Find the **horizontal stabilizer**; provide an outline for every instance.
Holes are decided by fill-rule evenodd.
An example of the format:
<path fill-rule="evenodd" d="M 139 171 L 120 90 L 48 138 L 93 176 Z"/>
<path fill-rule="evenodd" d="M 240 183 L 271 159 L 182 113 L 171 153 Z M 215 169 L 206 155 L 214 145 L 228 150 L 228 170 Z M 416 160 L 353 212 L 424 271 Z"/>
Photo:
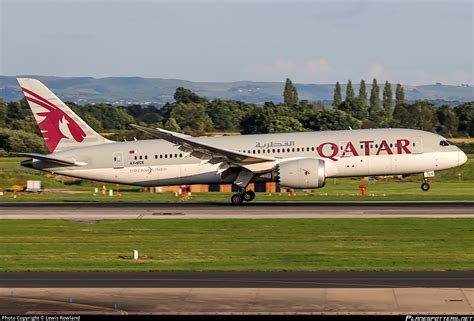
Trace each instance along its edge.
<path fill-rule="evenodd" d="M 29 157 L 40 160 L 55 163 L 60 165 L 71 166 L 84 166 L 88 164 L 83 162 L 70 161 L 47 155 L 35 153 L 16 153 L 17 155 Z"/>

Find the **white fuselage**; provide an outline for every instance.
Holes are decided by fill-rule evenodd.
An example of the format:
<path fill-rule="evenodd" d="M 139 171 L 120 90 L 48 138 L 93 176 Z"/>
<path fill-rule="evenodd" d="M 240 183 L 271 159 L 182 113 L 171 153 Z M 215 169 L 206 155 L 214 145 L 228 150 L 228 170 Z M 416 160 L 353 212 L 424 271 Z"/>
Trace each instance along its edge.
<path fill-rule="evenodd" d="M 199 141 L 214 146 L 229 149 L 253 155 L 276 157 L 275 164 L 293 159 L 304 158 L 318 158 L 324 160 L 326 177 L 339 177 L 385 175 L 420 173 L 442 170 L 462 165 L 466 160 L 466 155 L 455 146 L 441 142 L 447 140 L 441 136 L 424 131 L 407 129 L 366 129 L 316 132 L 288 133 L 194 138 Z M 232 183 L 237 175 L 221 176 L 218 171 L 219 164 L 206 163 L 192 156 L 187 156 L 173 144 L 160 139 L 128 142 L 116 142 L 67 150 L 53 154 L 60 158 L 86 164 L 82 166 L 72 166 L 68 167 L 37 160 L 32 163 L 34 168 L 69 176 L 93 180 L 143 186 L 193 184 Z M 272 180 L 263 176 L 253 180 Z"/>

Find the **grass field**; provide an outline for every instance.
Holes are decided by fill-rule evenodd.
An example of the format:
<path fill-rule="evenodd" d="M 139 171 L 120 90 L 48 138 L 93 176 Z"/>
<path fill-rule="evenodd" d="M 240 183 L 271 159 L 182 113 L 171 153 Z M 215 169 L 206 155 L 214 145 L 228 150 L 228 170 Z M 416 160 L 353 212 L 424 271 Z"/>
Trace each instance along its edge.
<path fill-rule="evenodd" d="M 197 219 L 181 220 L 176 219 L 158 220 L 107 220 L 92 224 L 82 224 L 61 220 L 4 220 L 0 222 L 0 271 L 7 271 L 421 271 L 474 270 L 474 227 L 471 219 L 394 218 L 390 219 L 249 219 L 201 220 Z M 132 256 L 132 249 L 138 249 L 141 256 L 148 256 L 147 260 L 134 261 L 123 258 Z"/>
<path fill-rule="evenodd" d="M 400 179 L 382 179 L 372 182 L 364 181 L 360 179 L 327 179 L 325 187 L 305 193 L 297 192 L 295 197 L 291 197 L 286 193 L 257 193 L 256 201 L 355 201 L 359 200 L 370 201 L 408 201 L 419 200 L 423 201 L 444 200 L 474 200 L 474 160 L 471 156 L 467 163 L 460 167 L 449 170 L 438 172 L 432 182 L 430 191 L 424 192 L 420 189 L 421 175 L 415 175 Z M 59 180 L 59 176 L 40 172 L 36 170 L 24 168 L 19 165 L 21 158 L 0 158 L 0 189 L 9 187 L 15 184 L 25 185 L 26 180 L 41 180 L 43 184 L 49 191 L 37 194 L 33 193 L 9 193 L 0 197 L 0 201 L 84 201 L 107 202 L 175 202 L 181 200 L 172 193 L 151 193 L 141 192 L 138 187 L 121 186 L 121 196 L 112 197 L 93 194 L 94 187 L 101 187 L 103 183 L 92 182 L 66 178 L 66 184 L 62 184 Z M 192 198 L 187 201 L 198 202 L 228 202 L 232 193 L 193 193 Z M 361 198 L 359 186 L 362 183 L 368 186 L 367 197 Z M 105 184 L 108 189 L 115 189 L 115 184 Z"/>

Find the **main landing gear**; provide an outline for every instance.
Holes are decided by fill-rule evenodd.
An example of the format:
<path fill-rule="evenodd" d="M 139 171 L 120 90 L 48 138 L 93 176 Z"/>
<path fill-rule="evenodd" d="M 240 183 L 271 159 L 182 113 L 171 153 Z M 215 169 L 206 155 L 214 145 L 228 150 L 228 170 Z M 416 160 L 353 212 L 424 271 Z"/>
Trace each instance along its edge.
<path fill-rule="evenodd" d="M 237 205 L 239 205 L 243 203 L 243 201 L 249 202 L 255 199 L 255 194 L 254 192 L 250 190 L 248 191 L 243 190 L 239 192 L 233 195 L 232 194 L 231 200 L 232 204 Z"/>
<path fill-rule="evenodd" d="M 239 205 L 243 203 L 243 201 L 250 202 L 255 198 L 255 194 L 252 190 L 247 191 L 246 189 L 249 183 L 255 175 L 255 174 L 247 170 L 241 170 L 234 182 L 235 185 L 239 187 L 239 192 L 231 196 L 231 201 L 233 205 Z"/>

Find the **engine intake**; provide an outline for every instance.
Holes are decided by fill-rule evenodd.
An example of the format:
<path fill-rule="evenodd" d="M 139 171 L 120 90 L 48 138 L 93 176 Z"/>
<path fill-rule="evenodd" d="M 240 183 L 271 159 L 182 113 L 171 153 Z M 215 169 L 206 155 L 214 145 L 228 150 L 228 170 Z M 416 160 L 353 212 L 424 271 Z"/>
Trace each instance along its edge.
<path fill-rule="evenodd" d="M 314 158 L 303 158 L 305 159 L 292 160 L 280 163 L 278 167 L 278 178 L 281 185 L 286 187 L 295 188 L 319 188 L 325 186 L 325 160 Z"/>

